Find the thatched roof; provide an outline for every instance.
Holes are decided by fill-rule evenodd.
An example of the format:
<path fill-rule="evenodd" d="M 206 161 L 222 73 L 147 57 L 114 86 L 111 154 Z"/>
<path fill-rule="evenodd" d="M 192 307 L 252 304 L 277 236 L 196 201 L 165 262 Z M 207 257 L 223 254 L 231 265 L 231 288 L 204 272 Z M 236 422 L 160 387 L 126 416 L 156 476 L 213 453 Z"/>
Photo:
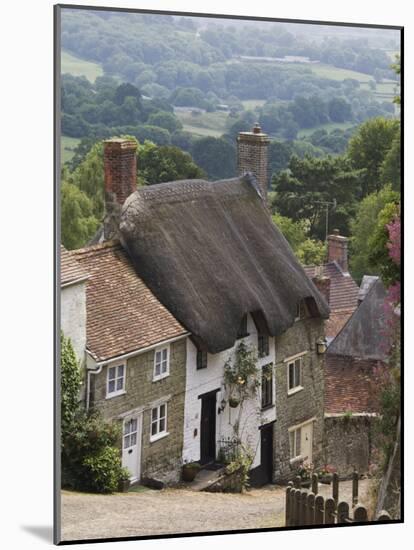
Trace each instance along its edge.
<path fill-rule="evenodd" d="M 123 244 L 128 251 L 137 273 L 157 297 L 191 334 L 198 344 L 213 354 L 233 346 L 243 316 L 247 313 L 256 313 L 267 325 L 269 335 L 279 335 L 294 323 L 297 303 L 306 298 L 314 316 L 328 317 L 329 307 L 301 266 L 281 232 L 276 228 L 258 192 L 257 184 L 253 176 L 247 175 L 240 178 L 211 182 L 200 180 L 185 180 L 154 185 L 138 189 L 125 201 L 120 226 Z"/>
<path fill-rule="evenodd" d="M 356 357 L 361 359 L 386 360 L 388 352 L 389 343 L 385 333 L 385 311 L 384 307 L 385 303 L 386 290 L 380 279 L 377 279 L 371 286 L 360 306 L 355 311 L 343 328 L 329 346 L 328 351 L 329 355 L 339 355 L 352 357 Z"/>

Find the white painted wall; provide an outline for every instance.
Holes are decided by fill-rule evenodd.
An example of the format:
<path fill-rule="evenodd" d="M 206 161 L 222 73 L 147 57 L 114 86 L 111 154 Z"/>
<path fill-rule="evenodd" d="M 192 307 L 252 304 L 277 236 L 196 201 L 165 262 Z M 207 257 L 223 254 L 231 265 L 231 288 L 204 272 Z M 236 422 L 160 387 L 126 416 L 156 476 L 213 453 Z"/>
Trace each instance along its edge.
<path fill-rule="evenodd" d="M 86 343 L 86 281 L 66 286 L 61 289 L 61 329 L 66 337 L 70 337 L 76 354 L 81 363 L 84 364 Z"/>
<path fill-rule="evenodd" d="M 217 410 L 219 409 L 222 399 L 226 397 L 223 378 L 224 372 L 224 365 L 229 356 L 234 356 L 236 347 L 243 340 L 237 340 L 232 348 L 217 354 L 208 354 L 207 369 L 196 370 L 196 348 L 189 338 L 187 338 L 187 353 L 184 434 L 183 460 L 196 461 L 200 460 L 200 436 L 201 402 L 198 396 L 213 390 L 221 388 L 217 395 Z M 276 419 L 276 406 L 261 412 L 261 393 L 259 389 L 256 397 L 245 402 L 243 408 L 240 424 L 240 431 L 243 442 L 247 444 L 256 451 L 252 468 L 260 464 L 260 426 Z M 233 409 L 226 405 L 225 409 L 216 415 L 216 441 L 222 437 L 234 436 L 232 424 L 238 416 L 239 408 Z M 248 315 L 248 330 L 249 336 L 243 339 L 246 344 L 257 348 L 257 330 L 252 316 Z M 275 366 L 275 345 L 274 338 L 270 336 L 269 345 L 269 355 L 258 359 L 258 368 L 272 362 Z M 273 390 L 273 403 L 276 403 L 276 389 L 274 385 Z M 272 382 L 275 383 L 275 375 Z"/>

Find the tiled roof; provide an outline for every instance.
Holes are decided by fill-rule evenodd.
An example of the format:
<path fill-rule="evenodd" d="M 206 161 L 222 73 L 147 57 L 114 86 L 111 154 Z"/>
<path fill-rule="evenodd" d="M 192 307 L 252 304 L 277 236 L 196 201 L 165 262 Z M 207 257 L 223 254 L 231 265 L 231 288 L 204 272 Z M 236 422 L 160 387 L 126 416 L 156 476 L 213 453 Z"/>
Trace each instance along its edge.
<path fill-rule="evenodd" d="M 63 245 L 61 245 L 61 261 L 60 265 L 61 271 L 61 284 L 62 286 L 74 283 L 74 282 L 84 280 L 88 277 L 88 273 L 84 270 L 77 260 L 69 253 Z"/>
<path fill-rule="evenodd" d="M 359 288 L 349 273 L 343 273 L 335 261 L 321 265 L 322 271 L 322 275 L 330 278 L 330 297 L 329 304 L 331 312 L 325 328 L 327 337 L 331 339 L 335 337 L 343 327 L 357 307 L 358 305 L 358 298 Z M 312 279 L 320 268 L 316 266 L 305 266 L 304 269 L 308 276 Z"/>
<path fill-rule="evenodd" d="M 156 344 L 186 334 L 186 330 L 155 297 L 149 289 L 137 275 L 126 253 L 119 243 L 109 242 L 75 251 L 70 253 L 90 275 L 87 284 L 87 348 L 98 361 L 102 361 Z"/>
<path fill-rule="evenodd" d="M 375 369 L 381 362 L 373 360 L 361 360 L 348 357 L 326 354 L 326 361 L 325 384 L 325 413 L 338 414 L 349 412 L 357 413 L 376 412 L 375 399 L 376 374 Z"/>

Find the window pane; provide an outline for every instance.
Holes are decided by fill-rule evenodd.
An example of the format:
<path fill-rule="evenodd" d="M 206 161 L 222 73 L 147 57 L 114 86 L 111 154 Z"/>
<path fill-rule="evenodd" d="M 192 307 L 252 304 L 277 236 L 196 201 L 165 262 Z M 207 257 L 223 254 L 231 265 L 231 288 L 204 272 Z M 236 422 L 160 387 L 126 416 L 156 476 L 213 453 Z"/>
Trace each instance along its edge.
<path fill-rule="evenodd" d="M 117 390 L 122 390 L 123 388 L 123 378 L 119 378 L 118 380 L 117 378 L 117 384 L 116 386 Z"/>
<path fill-rule="evenodd" d="M 124 425 L 124 434 L 126 435 L 130 433 L 131 429 L 131 423 L 129 422 L 125 422 Z"/>
<path fill-rule="evenodd" d="M 124 369 L 124 365 L 120 365 L 119 367 L 118 365 L 118 377 L 123 377 Z"/>
<path fill-rule="evenodd" d="M 111 393 L 115 391 L 115 380 L 110 380 L 108 386 L 108 392 Z"/>
<path fill-rule="evenodd" d="M 299 358 L 298 360 L 295 361 L 295 385 L 297 386 L 301 384 L 300 375 L 300 367 L 301 363 Z"/>
<path fill-rule="evenodd" d="M 156 435 L 157 433 L 157 422 L 153 422 L 151 426 L 151 435 Z"/>
<path fill-rule="evenodd" d="M 116 367 L 110 367 L 109 370 L 109 374 L 108 376 L 109 380 L 115 379 L 116 375 Z"/>
<path fill-rule="evenodd" d="M 155 376 L 159 376 L 161 373 L 161 366 L 159 362 L 157 365 L 156 363 L 155 370 Z"/>
<path fill-rule="evenodd" d="M 165 418 L 161 418 L 159 422 L 159 431 L 161 432 L 165 431 Z"/>
<path fill-rule="evenodd" d="M 292 389 L 294 386 L 294 365 L 295 364 L 291 363 L 289 365 L 289 386 L 288 384 L 289 389 Z"/>
<path fill-rule="evenodd" d="M 131 432 L 136 432 L 137 430 L 137 419 L 132 419 L 131 422 Z"/>
<path fill-rule="evenodd" d="M 162 350 L 162 360 L 166 361 L 167 359 L 167 348 L 166 348 Z"/>
<path fill-rule="evenodd" d="M 160 418 L 163 417 L 167 416 L 166 415 L 165 412 L 166 414 L 166 405 L 164 404 L 160 406 Z"/>
<path fill-rule="evenodd" d="M 130 437 L 130 446 L 136 445 L 137 438 L 137 434 L 135 433 L 133 433 Z"/>
<path fill-rule="evenodd" d="M 291 459 L 295 457 L 294 448 L 295 436 L 295 432 L 289 432 L 290 451 L 290 457 Z"/>
<path fill-rule="evenodd" d="M 130 445 L 130 436 L 128 435 L 124 437 L 124 448 L 128 448 Z"/>
<path fill-rule="evenodd" d="M 155 354 L 155 361 L 156 363 L 160 363 L 161 361 L 161 352 L 159 351 L 158 350 Z"/>
<path fill-rule="evenodd" d="M 157 420 L 158 416 L 158 408 L 153 408 L 152 411 L 152 421 L 153 421 Z"/>
<path fill-rule="evenodd" d="M 301 453 L 301 430 L 300 428 L 296 430 L 296 456 L 299 456 Z"/>
<path fill-rule="evenodd" d="M 167 361 L 163 361 L 161 364 L 161 371 L 163 374 L 167 372 Z"/>

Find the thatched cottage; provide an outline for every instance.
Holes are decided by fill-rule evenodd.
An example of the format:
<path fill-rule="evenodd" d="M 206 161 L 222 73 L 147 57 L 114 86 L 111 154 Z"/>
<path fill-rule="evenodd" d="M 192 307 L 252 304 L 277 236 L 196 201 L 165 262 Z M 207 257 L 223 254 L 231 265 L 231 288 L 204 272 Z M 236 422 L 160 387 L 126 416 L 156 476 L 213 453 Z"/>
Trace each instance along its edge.
<path fill-rule="evenodd" d="M 322 458 L 324 395 L 324 321 L 329 315 L 328 304 L 299 263 L 286 240 L 272 221 L 266 204 L 267 182 L 267 136 L 257 127 L 238 136 L 239 177 L 221 181 L 186 180 L 136 188 L 135 143 L 124 140 L 109 140 L 104 144 L 106 215 L 103 227 L 103 242 L 69 254 L 89 277 L 86 281 L 86 349 L 87 361 L 86 396 L 87 406 L 100 407 L 106 418 L 123 423 L 122 457 L 134 480 L 145 479 L 173 482 L 178 480 L 183 461 L 197 461 L 206 466 L 217 462 L 224 443 L 233 437 L 237 406 L 230 407 L 224 376 L 225 363 L 234 357 L 241 342 L 258 353 L 257 366 L 262 373 L 257 395 L 247 403 L 237 418 L 244 429 L 239 433 L 243 444 L 253 450 L 252 481 L 256 484 L 291 478 L 300 461 L 317 462 Z"/>

